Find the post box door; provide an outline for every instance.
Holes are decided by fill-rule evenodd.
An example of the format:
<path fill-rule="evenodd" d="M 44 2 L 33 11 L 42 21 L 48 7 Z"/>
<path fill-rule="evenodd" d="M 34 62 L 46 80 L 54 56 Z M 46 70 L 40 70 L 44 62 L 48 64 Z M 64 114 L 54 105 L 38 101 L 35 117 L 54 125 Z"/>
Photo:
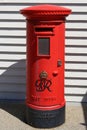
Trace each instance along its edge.
<path fill-rule="evenodd" d="M 57 35 L 55 32 L 55 35 L 51 36 L 49 35 L 45 35 L 37 36 L 37 61 L 35 63 L 35 68 L 34 72 L 36 72 L 35 81 L 35 85 L 34 83 L 35 89 L 36 100 L 37 99 L 39 99 L 35 103 L 42 106 L 59 105 L 62 103 L 60 102 L 64 102 L 64 80 L 63 82 L 64 74 L 64 43 L 62 38 L 60 38 L 60 31 L 58 34 L 59 28 L 58 26 L 57 30 L 55 29 L 57 31 Z"/>

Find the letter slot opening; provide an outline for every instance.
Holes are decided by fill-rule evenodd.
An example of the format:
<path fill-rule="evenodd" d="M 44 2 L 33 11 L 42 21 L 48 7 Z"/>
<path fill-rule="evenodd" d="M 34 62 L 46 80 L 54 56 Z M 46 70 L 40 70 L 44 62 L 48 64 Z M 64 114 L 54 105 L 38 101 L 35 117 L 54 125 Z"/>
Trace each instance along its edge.
<path fill-rule="evenodd" d="M 53 32 L 53 28 L 48 28 L 44 27 L 46 28 L 42 27 L 44 28 L 35 28 L 35 32 Z"/>

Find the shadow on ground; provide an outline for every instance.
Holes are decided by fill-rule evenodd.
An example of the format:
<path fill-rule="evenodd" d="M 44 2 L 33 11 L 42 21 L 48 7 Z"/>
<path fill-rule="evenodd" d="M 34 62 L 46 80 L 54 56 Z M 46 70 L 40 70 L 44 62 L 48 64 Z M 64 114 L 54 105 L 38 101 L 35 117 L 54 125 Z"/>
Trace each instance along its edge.
<path fill-rule="evenodd" d="M 14 103 L 15 102 L 11 103 L 13 102 L 3 101 L 5 102 L 0 101 L 0 108 L 4 110 L 10 114 L 16 117 L 22 121 L 25 122 L 25 115 L 26 107 L 24 102 L 22 103 L 18 103 L 18 101 Z"/>
<path fill-rule="evenodd" d="M 27 60 L 23 59 L 21 60 L 20 60 L 6 69 L 6 71 L 1 74 L 0 77 L 0 91 L 1 91 L 0 95 L 0 99 L 3 99 L 0 102 L 0 109 L 4 110 L 12 115 L 16 117 L 22 121 L 24 121 L 25 117 L 25 104 L 23 100 L 25 99 L 26 82 L 26 61 Z M 21 101 L 19 100 L 24 99 Z"/>
<path fill-rule="evenodd" d="M 84 116 L 84 120 L 86 122 L 81 124 L 86 126 L 86 130 L 87 130 L 87 102 L 86 104 L 87 100 L 87 91 L 85 95 L 83 98 L 82 102 L 85 102 L 83 103 L 82 103 L 82 107 Z"/>

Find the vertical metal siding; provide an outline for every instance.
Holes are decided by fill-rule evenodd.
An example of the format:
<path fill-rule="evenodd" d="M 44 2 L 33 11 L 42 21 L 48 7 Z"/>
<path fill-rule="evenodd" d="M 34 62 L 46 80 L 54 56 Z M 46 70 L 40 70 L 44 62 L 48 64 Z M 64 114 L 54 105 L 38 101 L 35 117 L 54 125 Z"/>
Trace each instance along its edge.
<path fill-rule="evenodd" d="M 25 98 L 26 78 L 26 26 L 25 19 L 19 12 L 19 10 L 25 7 L 44 3 L 49 3 L 49 1 L 47 0 L 32 0 L 21 0 L 21 3 L 17 0 L 11 0 L 13 1 L 7 0 L 0 0 L 0 99 L 23 99 Z M 66 35 L 65 62 L 65 92 L 66 100 L 69 101 L 82 102 L 87 102 L 87 1 L 83 0 L 79 0 L 78 2 L 75 0 L 66 0 L 66 3 L 64 3 L 64 0 L 58 0 L 60 1 L 54 0 L 55 1 L 50 1 L 51 4 L 55 4 L 60 6 L 64 6 L 72 9 L 72 13 L 68 18 L 67 16 L 66 25 Z"/>

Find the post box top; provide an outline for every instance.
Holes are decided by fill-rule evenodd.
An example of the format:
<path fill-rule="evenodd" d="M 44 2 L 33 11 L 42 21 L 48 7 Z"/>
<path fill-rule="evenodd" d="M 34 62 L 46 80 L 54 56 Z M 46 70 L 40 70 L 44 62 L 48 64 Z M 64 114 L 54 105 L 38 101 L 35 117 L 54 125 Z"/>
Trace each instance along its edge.
<path fill-rule="evenodd" d="M 57 16 L 61 16 L 64 17 L 68 16 L 71 12 L 71 10 L 67 8 L 59 6 L 54 5 L 50 5 L 47 4 L 43 5 L 39 5 L 25 8 L 19 11 L 23 14 L 23 15 L 29 19 L 34 19 L 43 17 L 45 17 L 43 18 L 48 17 L 49 20 L 49 17 L 48 16 L 52 17 L 50 18 L 54 17 L 52 18 L 56 17 L 57 19 Z"/>

